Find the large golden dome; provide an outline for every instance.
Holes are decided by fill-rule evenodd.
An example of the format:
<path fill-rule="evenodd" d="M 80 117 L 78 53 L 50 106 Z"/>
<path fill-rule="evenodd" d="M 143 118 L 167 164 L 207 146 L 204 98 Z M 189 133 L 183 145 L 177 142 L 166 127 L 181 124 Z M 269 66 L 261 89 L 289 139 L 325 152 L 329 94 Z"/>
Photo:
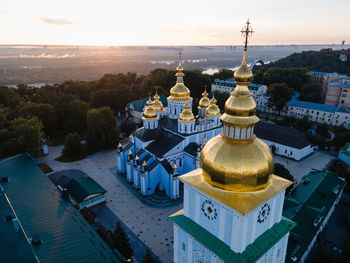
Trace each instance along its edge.
<path fill-rule="evenodd" d="M 219 108 L 216 104 L 217 101 L 214 96 L 213 97 L 210 101 L 210 105 L 206 108 L 205 112 L 205 116 L 219 116 L 220 114 L 220 110 Z"/>
<path fill-rule="evenodd" d="M 153 120 L 157 118 L 157 114 L 155 110 L 154 109 L 153 104 L 155 103 L 151 100 L 150 96 L 149 99 L 146 103 L 147 106 L 146 107 L 143 114 L 143 119 L 149 120 Z"/>
<path fill-rule="evenodd" d="M 153 107 L 156 112 L 159 112 L 164 110 L 164 107 L 161 101 L 160 102 L 160 97 L 157 93 L 156 91 L 156 93 L 153 98 L 154 98 L 154 102 Z"/>
<path fill-rule="evenodd" d="M 206 90 L 202 93 L 202 97 L 200 101 L 199 102 L 198 110 L 199 109 L 205 110 L 210 104 L 210 101 L 208 97 L 208 92 L 207 94 Z"/>
<path fill-rule="evenodd" d="M 253 134 L 253 130 L 255 123 L 259 120 L 255 115 L 256 105 L 251 93 L 248 91 L 248 84 L 252 76 L 252 72 L 248 67 L 246 63 L 246 50 L 245 48 L 242 64 L 234 75 L 236 87 L 225 104 L 225 112 L 221 118 L 224 126 L 223 133 L 211 139 L 204 147 L 201 153 L 200 160 L 200 166 L 204 172 L 202 174 L 205 181 L 211 185 L 218 188 L 231 191 L 242 192 L 256 191 L 263 189 L 267 186 L 270 176 L 273 172 L 274 167 L 274 163 L 271 151 L 267 145 Z"/>
<path fill-rule="evenodd" d="M 190 106 L 188 102 L 186 102 L 184 106 L 184 110 L 180 113 L 179 117 L 179 121 L 182 122 L 190 122 L 195 121 L 194 115 L 190 109 Z"/>
<path fill-rule="evenodd" d="M 185 85 L 183 79 L 184 75 L 183 71 L 183 67 L 181 61 L 182 60 L 179 60 L 179 64 L 176 69 L 177 69 L 177 73 L 175 75 L 177 78 L 176 83 L 170 90 L 170 95 L 168 99 L 179 101 L 186 101 L 188 100 L 190 95 L 190 91 Z"/>

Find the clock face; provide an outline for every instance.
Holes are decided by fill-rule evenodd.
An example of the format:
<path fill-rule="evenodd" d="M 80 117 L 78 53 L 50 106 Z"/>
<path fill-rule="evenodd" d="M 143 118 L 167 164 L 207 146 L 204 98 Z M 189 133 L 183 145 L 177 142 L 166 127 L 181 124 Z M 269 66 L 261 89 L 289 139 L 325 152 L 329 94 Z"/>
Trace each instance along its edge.
<path fill-rule="evenodd" d="M 271 209 L 269 204 L 265 203 L 261 208 L 261 209 L 259 213 L 257 221 L 258 223 L 262 223 L 266 220 L 270 213 L 270 211 Z"/>
<path fill-rule="evenodd" d="M 217 213 L 216 208 L 215 208 L 213 203 L 209 200 L 204 200 L 206 201 L 203 201 L 201 206 L 201 210 L 206 217 L 211 220 L 215 220 L 217 217 Z"/>

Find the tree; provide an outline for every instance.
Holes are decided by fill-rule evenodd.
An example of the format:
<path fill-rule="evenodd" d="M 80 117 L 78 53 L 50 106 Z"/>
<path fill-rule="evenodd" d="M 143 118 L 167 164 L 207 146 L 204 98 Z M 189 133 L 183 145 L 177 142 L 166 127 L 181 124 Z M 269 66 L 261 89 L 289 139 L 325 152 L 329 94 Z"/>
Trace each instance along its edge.
<path fill-rule="evenodd" d="M 269 97 L 269 103 L 275 106 L 276 110 L 279 112 L 284 108 L 287 102 L 291 100 L 293 93 L 293 89 L 289 88 L 286 83 L 276 83 L 269 85 L 269 86 L 267 90 L 267 94 Z"/>
<path fill-rule="evenodd" d="M 63 153 L 63 155 L 70 157 L 72 157 L 79 156 L 81 153 L 81 139 L 79 134 L 75 132 L 76 133 L 69 133 L 65 138 Z"/>
<path fill-rule="evenodd" d="M 142 263 L 157 263 L 158 261 L 154 259 L 152 254 L 151 250 L 147 247 L 145 256 L 144 257 L 142 261 Z"/>
<path fill-rule="evenodd" d="M 13 108 L 19 104 L 21 100 L 22 100 L 18 94 L 16 89 L 14 88 L 10 88 L 6 86 L 0 86 L 0 104 L 1 104 L 6 108 Z"/>
<path fill-rule="evenodd" d="M 277 163 L 275 163 L 274 170 L 274 174 L 278 175 L 279 176 L 288 180 L 292 181 L 294 185 L 294 177 L 292 176 L 287 168 L 281 164 Z M 286 191 L 286 194 L 289 194 L 293 187 L 293 185 L 292 185 L 288 187 Z"/>
<path fill-rule="evenodd" d="M 36 117 L 26 118 L 20 117 L 11 121 L 10 126 L 11 140 L 16 148 L 16 153 L 25 152 L 30 152 L 36 154 L 38 153 L 38 149 L 41 144 L 42 138 L 42 132 L 43 126 L 40 120 Z"/>
<path fill-rule="evenodd" d="M 109 107 L 102 107 L 102 108 L 89 110 L 87 114 L 87 139 L 90 146 L 94 149 L 100 149 L 108 147 L 112 147 L 115 146 L 119 137 L 119 131 L 116 127 L 116 121 Z"/>
<path fill-rule="evenodd" d="M 130 244 L 130 240 L 122 226 L 120 222 L 121 221 L 117 221 L 115 229 L 112 235 L 111 242 L 111 246 L 113 249 L 117 249 L 126 259 L 130 259 L 133 257 L 134 253 L 133 249 L 132 249 Z"/>
<path fill-rule="evenodd" d="M 215 79 L 219 79 L 224 80 L 222 79 L 232 78 L 234 73 L 234 71 L 227 69 L 220 69 L 219 72 L 215 73 L 211 76 L 212 82 Z"/>
<path fill-rule="evenodd" d="M 321 84 L 319 83 L 309 83 L 303 86 L 302 86 L 299 99 L 304 101 L 319 102 L 321 98 Z"/>

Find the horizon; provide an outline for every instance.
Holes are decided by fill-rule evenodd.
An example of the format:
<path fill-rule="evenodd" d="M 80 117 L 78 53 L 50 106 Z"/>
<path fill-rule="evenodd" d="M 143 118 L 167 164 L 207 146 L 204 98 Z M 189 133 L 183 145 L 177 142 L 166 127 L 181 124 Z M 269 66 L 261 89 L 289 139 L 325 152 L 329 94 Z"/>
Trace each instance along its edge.
<path fill-rule="evenodd" d="M 0 21 L 4 26 L 0 28 L 1 39 L 0 44 L 5 45 L 60 45 L 83 46 L 223 46 L 242 45 L 243 41 L 239 32 L 249 17 L 255 32 L 254 36 L 250 41 L 249 46 L 268 45 L 330 45 L 339 43 L 343 40 L 350 43 L 350 33 L 347 29 L 350 19 L 347 15 L 350 5 L 349 1 L 343 0 L 336 0 L 330 6 L 328 1 L 323 0 L 319 1 L 314 0 L 306 1 L 299 0 L 289 1 L 268 0 L 263 2 L 255 0 L 248 5 L 243 1 L 218 0 L 214 3 L 208 0 L 200 1 L 192 1 L 178 0 L 175 6 L 170 2 L 155 0 L 145 2 L 101 0 L 98 4 L 79 0 L 72 2 L 68 0 L 59 1 L 55 0 L 49 2 L 42 0 L 25 1 L 21 0 L 5 0 L 0 9 Z"/>

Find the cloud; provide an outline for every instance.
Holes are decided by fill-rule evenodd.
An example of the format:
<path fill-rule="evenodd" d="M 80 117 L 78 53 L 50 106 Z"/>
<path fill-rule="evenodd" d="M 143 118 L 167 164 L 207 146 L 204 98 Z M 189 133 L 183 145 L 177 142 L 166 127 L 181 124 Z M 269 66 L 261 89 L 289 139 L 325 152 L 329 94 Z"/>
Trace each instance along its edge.
<path fill-rule="evenodd" d="M 69 20 L 65 19 L 56 19 L 52 18 L 38 17 L 38 18 L 42 23 L 56 25 L 68 25 L 75 24 L 75 23 Z"/>

